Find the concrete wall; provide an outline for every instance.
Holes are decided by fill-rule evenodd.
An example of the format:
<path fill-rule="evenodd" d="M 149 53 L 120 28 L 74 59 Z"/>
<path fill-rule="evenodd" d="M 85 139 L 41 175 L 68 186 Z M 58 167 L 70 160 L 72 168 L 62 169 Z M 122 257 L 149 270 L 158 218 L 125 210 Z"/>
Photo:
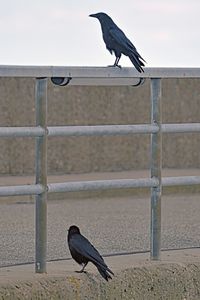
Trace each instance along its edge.
<path fill-rule="evenodd" d="M 49 82 L 48 91 L 48 125 L 76 125 L 107 124 L 138 124 L 150 122 L 150 94 L 149 81 L 147 80 L 143 86 L 139 87 L 57 87 Z M 149 154 L 150 138 L 147 134 L 119 137 L 91 137 L 69 138 L 63 137 L 49 138 L 48 145 L 48 172 L 52 174 L 67 173 L 79 173 L 97 171 L 113 171 L 149 168 Z M 34 99 L 35 79 L 0 78 L 0 126 L 27 126 L 35 124 L 35 106 Z M 199 107 L 200 95 L 200 80 L 194 79 L 168 79 L 163 81 L 163 122 L 200 122 L 200 111 Z M 163 167 L 176 168 L 196 168 L 200 166 L 200 134 L 165 134 L 163 138 Z M 0 174 L 30 174 L 34 172 L 34 139 L 28 138 L 5 138 L 0 140 Z"/>

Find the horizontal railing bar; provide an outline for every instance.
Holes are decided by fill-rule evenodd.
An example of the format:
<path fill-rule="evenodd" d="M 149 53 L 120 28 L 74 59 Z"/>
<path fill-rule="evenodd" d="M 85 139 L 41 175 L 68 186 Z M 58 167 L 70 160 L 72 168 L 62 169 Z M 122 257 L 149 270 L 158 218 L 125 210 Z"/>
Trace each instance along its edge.
<path fill-rule="evenodd" d="M 42 194 L 40 193 L 44 192 L 44 187 L 39 184 L 34 184 L 36 185 L 27 185 L 9 186 L 0 186 L 0 196 L 9 196 L 26 195 L 33 195 Z"/>
<path fill-rule="evenodd" d="M 78 136 L 103 135 L 123 135 L 141 133 L 154 133 L 158 131 L 159 130 L 157 126 L 155 125 L 144 124 L 142 125 L 107 125 L 85 126 L 64 126 L 48 127 L 48 135 L 51 136 Z"/>
<path fill-rule="evenodd" d="M 54 183 L 48 184 L 48 191 L 49 193 L 60 192 L 65 192 L 86 191 L 97 190 L 118 189 L 129 188 L 148 187 L 157 186 L 159 181 L 155 178 L 143 178 L 141 179 L 126 179 L 106 180 L 86 181 L 74 182 Z"/>
<path fill-rule="evenodd" d="M 87 191 L 96 190 L 121 189 L 129 188 L 150 187 L 156 187 L 158 184 L 158 180 L 155 178 L 141 178 L 137 179 L 125 179 L 107 180 L 85 181 L 81 181 L 58 183 L 51 183 L 47 185 L 47 189 L 48 193 L 63 192 Z M 29 185 L 7 186 L 0 186 L 0 196 L 30 195 L 40 194 L 44 191 L 44 187 L 38 184 L 34 185 Z M 179 177 L 162 177 L 162 186 L 171 186 L 192 185 L 196 185 L 200 184 L 200 176 L 183 176 Z"/>
<path fill-rule="evenodd" d="M 99 78 L 72 78 L 69 83 L 69 85 L 78 86 L 133 86 L 139 84 L 140 80 L 140 78 L 130 77 L 132 78 L 115 78 L 111 77 L 101 78 L 97 77 Z"/>
<path fill-rule="evenodd" d="M 73 85 L 73 78 L 76 79 L 75 84 L 78 84 L 78 79 L 82 80 L 83 78 L 88 79 L 87 84 L 90 84 L 90 79 L 99 78 L 107 78 L 108 81 L 113 78 L 126 78 L 129 80 L 131 78 L 141 78 L 139 77 L 148 78 L 200 78 L 200 68 L 145 68 L 144 73 L 140 74 L 135 68 L 131 67 L 129 68 L 125 67 L 121 68 L 101 67 L 84 67 L 62 66 L 24 66 L 4 65 L 0 65 L 0 76 L 3 77 L 68 77 L 72 78 L 69 84 Z M 111 85 L 113 84 L 111 80 Z M 130 83 L 128 81 L 128 86 Z"/>
<path fill-rule="evenodd" d="M 154 187 L 158 186 L 158 178 L 143 178 L 139 179 L 126 179 L 108 180 L 86 181 L 76 182 L 54 183 L 48 184 L 48 193 L 59 192 L 71 192 L 78 191 L 95 190 L 118 189 L 127 188 L 150 187 Z M 193 185 L 200 184 L 200 176 L 184 176 L 180 177 L 162 177 L 162 186 L 188 185 Z"/>
<path fill-rule="evenodd" d="M 183 123 L 181 124 L 176 123 L 172 124 L 162 124 L 161 126 L 163 134 L 164 133 L 185 133 L 200 132 L 200 123 Z"/>
<path fill-rule="evenodd" d="M 0 137 L 35 137 L 42 136 L 45 134 L 45 130 L 43 128 L 39 127 L 0 127 Z"/>
<path fill-rule="evenodd" d="M 139 124 L 135 125 L 95 125 L 73 126 L 51 126 L 47 127 L 47 136 L 90 136 L 95 135 L 99 136 L 104 135 L 116 135 L 141 134 L 155 133 L 159 131 L 157 125 L 145 124 Z M 0 137 L 33 137 L 42 136 L 45 134 L 45 130 L 40 127 L 0 127 Z M 186 123 L 178 124 L 162 124 L 161 128 L 163 133 L 185 133 L 200 132 L 200 123 Z"/>
<path fill-rule="evenodd" d="M 200 184 L 200 176 L 183 176 L 179 177 L 163 177 L 162 180 L 162 185 L 165 186 L 174 186 L 191 185 L 196 185 Z"/>

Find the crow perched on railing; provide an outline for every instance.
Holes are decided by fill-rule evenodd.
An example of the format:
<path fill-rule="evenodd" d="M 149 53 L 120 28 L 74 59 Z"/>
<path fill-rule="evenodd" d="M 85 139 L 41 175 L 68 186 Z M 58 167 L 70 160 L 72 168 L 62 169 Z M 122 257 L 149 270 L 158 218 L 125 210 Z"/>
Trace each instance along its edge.
<path fill-rule="evenodd" d="M 111 275 L 110 274 L 114 275 L 114 274 L 108 267 L 105 263 L 103 258 L 90 242 L 80 233 L 80 229 L 77 226 L 73 225 L 69 227 L 68 233 L 68 237 L 67 237 L 69 249 L 73 259 L 79 264 L 83 266 L 81 270 L 76 272 L 82 273 L 80 272 L 84 272 L 84 270 L 89 261 L 93 263 L 97 268 L 99 272 L 104 279 L 108 281 L 108 279 L 112 279 Z"/>
<path fill-rule="evenodd" d="M 103 36 L 104 41 L 106 45 L 106 47 L 110 52 L 110 53 L 114 52 L 116 58 L 115 62 L 113 66 L 115 67 L 116 66 L 120 67 L 118 64 L 122 54 L 128 56 L 135 67 L 139 72 L 144 72 L 143 68 L 141 67 L 144 66 L 145 61 L 140 55 L 137 51 L 135 47 L 122 31 L 113 21 L 107 14 L 100 12 L 102 13 L 98 13 L 89 15 L 91 17 L 97 18 L 99 21 L 101 25 Z"/>

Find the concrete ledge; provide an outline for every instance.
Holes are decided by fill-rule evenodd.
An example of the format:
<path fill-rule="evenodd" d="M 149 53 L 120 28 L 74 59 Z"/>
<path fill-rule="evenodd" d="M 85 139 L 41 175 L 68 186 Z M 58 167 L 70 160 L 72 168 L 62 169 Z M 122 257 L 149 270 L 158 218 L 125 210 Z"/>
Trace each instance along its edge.
<path fill-rule="evenodd" d="M 190 300 L 195 299 L 200 299 L 200 249 L 168 251 L 162 252 L 162 261 L 149 261 L 149 254 L 139 254 L 118 256 L 106 257 L 106 261 L 116 275 L 107 284 L 100 276 L 93 265 L 89 263 L 86 274 L 78 274 L 73 271 L 80 269 L 79 266 L 71 260 L 66 260 L 48 263 L 48 274 L 34 274 L 34 265 L 26 265 L 2 268 L 0 270 L 0 299 L 62 299 L 145 299 L 152 300 L 161 299 L 186 299 Z"/>

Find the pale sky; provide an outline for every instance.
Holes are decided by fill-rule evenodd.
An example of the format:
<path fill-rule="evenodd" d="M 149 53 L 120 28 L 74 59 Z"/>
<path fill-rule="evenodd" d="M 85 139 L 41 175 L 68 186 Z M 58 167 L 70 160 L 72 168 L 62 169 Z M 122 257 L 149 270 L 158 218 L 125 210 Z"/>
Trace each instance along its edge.
<path fill-rule="evenodd" d="M 114 63 L 115 56 L 111 56 L 106 49 L 102 37 L 100 25 L 97 19 L 87 17 L 90 13 L 104 12 L 110 15 L 114 21 L 124 32 L 147 62 L 147 67 L 200 67 L 200 0 L 125 0 L 121 1 L 113 0 L 103 0 L 99 1 L 91 0 L 33 0 L 0 0 L 1 7 L 0 14 L 0 36 L 1 40 L 0 55 L 0 64 L 29 65 L 52 65 L 75 66 L 106 66 Z M 123 57 L 120 61 L 121 66 L 133 66 L 127 57 Z"/>

